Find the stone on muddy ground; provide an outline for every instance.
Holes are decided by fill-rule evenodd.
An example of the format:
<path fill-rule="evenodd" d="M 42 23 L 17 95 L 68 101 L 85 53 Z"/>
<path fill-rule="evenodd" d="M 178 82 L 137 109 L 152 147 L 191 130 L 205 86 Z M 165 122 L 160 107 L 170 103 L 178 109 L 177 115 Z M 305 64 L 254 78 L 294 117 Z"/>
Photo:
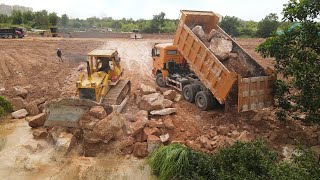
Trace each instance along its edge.
<path fill-rule="evenodd" d="M 74 138 L 74 136 L 70 133 L 62 132 L 59 136 L 55 144 L 55 150 L 56 150 L 64 154 L 68 153 L 75 144 L 76 140 L 76 138 Z"/>
<path fill-rule="evenodd" d="M 182 100 L 182 95 L 177 93 L 174 99 L 175 102 L 178 102 Z"/>
<path fill-rule="evenodd" d="M 173 101 L 176 96 L 177 92 L 174 90 L 168 90 L 163 93 L 165 99 L 167 99 L 171 101 Z"/>
<path fill-rule="evenodd" d="M 115 112 L 112 113 L 105 118 L 101 120 L 97 123 L 96 124 L 92 132 L 94 132 L 92 133 L 98 137 L 102 142 L 107 143 L 112 139 L 113 139 L 119 130 L 121 130 L 124 125 L 125 119 L 125 118 L 122 114 Z"/>
<path fill-rule="evenodd" d="M 244 142 L 249 142 L 250 140 L 250 136 L 249 138 L 250 133 L 248 131 L 244 130 L 243 133 L 242 131 L 238 138 L 239 141 Z"/>
<path fill-rule="evenodd" d="M 230 128 L 225 126 L 220 126 L 220 128 L 219 126 L 217 130 L 218 134 L 226 136 L 224 135 L 226 135 L 230 132 Z"/>
<path fill-rule="evenodd" d="M 147 137 L 150 135 L 154 135 L 159 136 L 160 134 L 160 132 L 158 128 L 154 127 L 155 128 L 145 127 L 143 130 L 144 135 Z"/>
<path fill-rule="evenodd" d="M 140 100 L 139 106 L 141 110 L 145 110 L 149 112 L 153 110 L 163 109 L 162 108 L 163 104 L 164 96 L 159 93 L 152 93 L 154 94 L 143 95 L 141 98 L 141 102 Z"/>
<path fill-rule="evenodd" d="M 164 109 L 151 111 L 150 114 L 153 115 L 161 115 L 159 116 L 169 115 L 175 113 L 176 113 L 176 108 L 166 108 Z"/>
<path fill-rule="evenodd" d="M 163 128 L 164 127 L 164 123 L 162 121 L 158 120 L 151 119 L 151 121 L 150 119 L 147 123 L 147 126 L 152 128 L 156 127 L 159 128 Z"/>
<path fill-rule="evenodd" d="M 32 134 L 33 134 L 34 139 L 43 139 L 47 137 L 48 135 L 47 129 L 43 128 L 37 128 L 39 129 L 35 129 Z"/>
<path fill-rule="evenodd" d="M 93 107 L 92 107 L 88 113 L 92 116 L 101 120 L 102 119 L 106 117 L 107 115 L 106 111 L 105 110 L 102 106 L 95 106 Z"/>
<path fill-rule="evenodd" d="M 53 127 L 48 131 L 54 143 L 55 142 L 58 140 L 58 139 L 61 133 L 66 132 L 67 130 L 67 128 L 65 127 L 59 126 L 55 126 Z"/>
<path fill-rule="evenodd" d="M 162 144 L 161 139 L 157 136 L 153 135 L 149 135 L 147 139 L 148 146 L 148 150 L 149 154 L 151 152 L 157 148 Z"/>
<path fill-rule="evenodd" d="M 13 107 L 13 111 L 16 111 L 21 109 L 25 109 L 27 105 L 26 101 L 20 97 L 16 97 L 18 98 L 14 98 L 10 100 L 10 104 L 11 103 Z"/>
<path fill-rule="evenodd" d="M 47 99 L 46 97 L 42 97 L 42 98 L 37 99 L 33 101 L 31 102 L 33 102 L 37 105 L 39 105 L 45 103 Z"/>
<path fill-rule="evenodd" d="M 202 27 L 203 26 L 198 26 L 200 25 L 196 26 L 193 28 L 192 27 L 192 32 L 203 41 L 206 41 L 206 35 Z"/>
<path fill-rule="evenodd" d="M 15 95 L 20 97 L 25 98 L 27 96 L 28 92 L 28 91 L 20 86 L 15 86 L 14 88 L 13 86 L 14 93 Z"/>
<path fill-rule="evenodd" d="M 85 115 L 84 113 L 79 121 L 79 124 L 82 129 L 91 130 L 93 130 L 97 122 L 101 121 L 100 120 L 92 116 L 88 113 L 85 113 Z"/>
<path fill-rule="evenodd" d="M 138 111 L 135 115 L 136 119 L 136 121 L 141 120 L 147 122 L 148 120 L 148 111 L 144 110 L 142 110 Z"/>
<path fill-rule="evenodd" d="M 128 125 L 127 126 L 127 134 L 133 136 L 137 135 L 138 133 L 142 131 L 145 126 L 147 122 L 148 121 L 143 120 L 139 119 L 141 120 L 137 120 L 136 122 L 131 123 Z"/>
<path fill-rule="evenodd" d="M 173 123 L 172 119 L 168 118 L 167 117 L 164 121 L 164 125 L 167 129 L 171 129 L 171 130 L 175 128 L 174 124 Z"/>
<path fill-rule="evenodd" d="M 12 118 L 16 119 L 20 119 L 25 117 L 29 114 L 28 113 L 26 109 L 21 109 L 16 111 L 11 113 Z"/>
<path fill-rule="evenodd" d="M 144 84 L 140 84 L 139 91 L 140 91 L 142 95 L 146 95 L 151 94 L 156 92 L 158 91 L 154 88 L 150 86 Z"/>
<path fill-rule="evenodd" d="M 81 64 L 77 67 L 77 71 L 82 71 L 86 69 L 86 65 L 85 64 Z"/>
<path fill-rule="evenodd" d="M 0 87 L 0 95 L 3 95 L 5 93 L 6 89 L 4 87 Z"/>
<path fill-rule="evenodd" d="M 165 99 L 164 98 L 162 108 L 172 108 L 173 106 L 173 102 L 171 100 Z"/>
<path fill-rule="evenodd" d="M 168 134 L 161 135 L 160 138 L 161 142 L 163 142 L 163 143 L 168 141 L 170 137 L 171 136 L 167 133 Z"/>
<path fill-rule="evenodd" d="M 26 109 L 29 113 L 29 115 L 33 116 L 39 114 L 40 112 L 36 103 L 34 102 L 29 102 L 26 107 Z"/>
<path fill-rule="evenodd" d="M 209 48 L 220 60 L 224 60 L 228 58 L 233 46 L 232 43 L 232 41 L 220 38 L 212 38 L 211 42 L 210 40 L 210 44 Z"/>
<path fill-rule="evenodd" d="M 30 117 L 26 119 L 28 121 L 28 125 L 33 128 L 40 127 L 38 126 L 43 126 L 46 120 L 46 114 L 44 113 L 42 113 L 35 116 L 31 117 Z"/>
<path fill-rule="evenodd" d="M 136 157 L 143 158 L 147 156 L 148 155 L 148 151 L 147 150 L 148 146 L 147 142 L 136 142 L 133 147 L 134 147 L 133 150 L 133 155 Z"/>

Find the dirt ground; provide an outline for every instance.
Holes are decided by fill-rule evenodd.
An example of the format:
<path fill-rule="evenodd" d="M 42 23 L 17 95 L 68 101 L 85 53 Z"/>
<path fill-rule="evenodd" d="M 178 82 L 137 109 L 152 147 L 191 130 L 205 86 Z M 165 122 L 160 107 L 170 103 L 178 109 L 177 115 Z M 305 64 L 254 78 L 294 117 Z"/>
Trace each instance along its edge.
<path fill-rule="evenodd" d="M 116 48 L 119 52 L 125 72 L 124 73 L 124 78 L 129 79 L 132 85 L 132 94 L 134 94 L 141 83 L 156 87 L 153 77 L 151 73 L 152 67 L 151 49 L 155 42 L 170 42 L 172 39 L 142 39 L 138 40 L 122 39 L 74 38 L 48 38 L 28 37 L 23 39 L 0 39 L 0 89 L 5 88 L 4 96 L 10 98 L 14 98 L 13 89 L 14 86 L 22 86 L 28 90 L 27 101 L 32 101 L 43 97 L 49 100 L 61 97 L 70 97 L 75 95 L 75 85 L 80 73 L 78 70 L 79 65 L 85 62 L 87 53 L 96 48 Z M 207 152 L 207 150 L 197 146 L 195 142 L 199 141 L 199 136 L 207 134 L 213 134 L 222 126 L 231 127 L 231 130 L 241 132 L 245 130 L 249 132 L 251 139 L 262 138 L 266 139 L 274 148 L 281 151 L 283 147 L 287 145 L 302 144 L 309 146 L 318 146 L 320 141 L 319 126 L 307 126 L 297 122 L 292 122 L 288 123 L 276 121 L 274 117 L 274 108 L 265 109 L 258 112 L 264 114 L 264 121 L 250 121 L 258 113 L 256 112 L 239 113 L 233 112 L 225 113 L 223 109 L 217 109 L 206 112 L 200 111 L 195 105 L 182 100 L 174 105 L 177 109 L 177 114 L 160 118 L 164 119 L 168 118 L 172 119 L 176 128 L 168 131 L 171 141 L 179 141 L 190 145 L 190 146 Z M 241 46 L 265 68 L 273 65 L 272 59 L 264 59 L 254 51 L 257 45 L 262 42 L 262 39 L 237 39 Z M 22 162 L 24 157 L 17 156 L 11 157 L 0 149 L 0 174 L 13 175 L 16 169 L 12 169 L 15 163 Z M 70 171 L 80 171 L 84 168 L 77 165 L 84 164 L 88 161 L 95 164 L 99 163 L 96 158 L 90 158 L 78 157 L 71 160 L 67 160 L 54 164 L 61 167 L 57 169 L 51 166 L 45 167 L 55 170 L 50 173 L 59 172 L 61 168 L 69 163 L 74 164 L 69 168 L 76 168 Z M 9 121 L 7 125 L 0 126 L 11 131 L 7 134 L 1 134 L 2 137 L 6 137 L 13 133 L 16 126 L 21 127 L 25 127 L 22 133 L 16 136 L 24 136 L 32 138 L 30 128 L 26 126 L 26 122 L 22 121 L 17 122 Z M 138 109 L 132 97 L 123 112 L 133 114 L 139 110 Z M 64 63 L 59 63 L 56 54 L 57 47 L 62 50 Z M 31 170 L 25 167 L 21 167 L 25 175 L 32 175 L 32 173 L 43 170 L 40 168 L 36 168 L 37 171 Z M 61 173 L 53 178 L 64 179 L 64 174 Z M 14 147 L 6 145 L 4 149 L 8 151 Z M 11 126 L 8 129 L 8 124 L 16 124 Z M 133 164 L 142 162 L 131 161 Z M 30 150 L 22 150 L 26 153 Z M 11 141 L 9 136 L 7 142 Z M 161 117 L 151 117 L 158 119 Z M 315 137 L 315 132 L 319 133 Z M 66 170 L 61 172 L 67 173 Z M 104 168 L 103 172 L 106 173 Z"/>

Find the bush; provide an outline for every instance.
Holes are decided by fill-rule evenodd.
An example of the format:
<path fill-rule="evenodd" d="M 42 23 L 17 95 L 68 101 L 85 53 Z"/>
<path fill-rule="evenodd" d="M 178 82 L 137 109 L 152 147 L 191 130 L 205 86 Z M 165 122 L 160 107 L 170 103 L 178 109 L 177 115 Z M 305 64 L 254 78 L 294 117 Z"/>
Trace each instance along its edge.
<path fill-rule="evenodd" d="M 4 115 L 4 114 L 12 111 L 13 109 L 11 103 L 7 101 L 4 97 L 0 96 L 0 117 Z"/>
<path fill-rule="evenodd" d="M 149 155 L 148 161 L 155 175 L 156 175 L 161 179 L 179 179 L 183 180 L 188 179 L 271 179 L 320 179 L 320 166 L 315 155 L 310 150 L 304 149 L 300 149 L 296 150 L 297 154 L 293 156 L 290 161 L 279 161 L 276 153 L 266 146 L 266 144 L 260 140 L 249 143 L 245 143 L 237 142 L 232 146 L 224 148 L 212 156 L 191 149 L 179 144 L 173 144 L 159 148 Z"/>

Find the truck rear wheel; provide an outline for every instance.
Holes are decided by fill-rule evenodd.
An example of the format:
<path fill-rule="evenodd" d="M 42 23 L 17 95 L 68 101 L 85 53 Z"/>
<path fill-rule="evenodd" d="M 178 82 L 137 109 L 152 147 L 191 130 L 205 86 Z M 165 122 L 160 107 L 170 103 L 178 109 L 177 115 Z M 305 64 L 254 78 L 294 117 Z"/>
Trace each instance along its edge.
<path fill-rule="evenodd" d="M 189 85 L 185 85 L 183 88 L 183 96 L 186 101 L 191 102 L 191 103 L 195 101 L 195 97 L 197 93 L 199 88 L 198 87 L 198 86 L 191 84 L 187 84 Z"/>
<path fill-rule="evenodd" d="M 160 73 L 156 75 L 156 84 L 160 87 L 166 87 L 166 83 L 164 78 L 163 77 L 162 73 Z"/>
<path fill-rule="evenodd" d="M 203 91 L 199 91 L 196 95 L 195 100 L 195 102 L 198 108 L 204 111 L 208 110 L 211 106 L 211 99 L 210 95 Z"/>

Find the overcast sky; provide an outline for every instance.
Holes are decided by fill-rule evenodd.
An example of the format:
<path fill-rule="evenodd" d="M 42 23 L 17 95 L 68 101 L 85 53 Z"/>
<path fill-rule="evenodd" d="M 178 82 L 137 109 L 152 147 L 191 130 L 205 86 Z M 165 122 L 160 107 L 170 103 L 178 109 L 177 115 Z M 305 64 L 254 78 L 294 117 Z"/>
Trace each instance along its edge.
<path fill-rule="evenodd" d="M 0 4 L 15 5 L 20 5 L 30 7 L 32 7 L 34 11 L 42 10 L 44 9 L 50 12 L 57 12 L 59 16 L 64 13 L 73 18 L 85 18 L 94 16 L 101 17 L 112 17 L 115 19 L 125 18 L 142 19 L 151 19 L 154 14 L 158 14 L 162 11 L 166 13 L 166 18 L 179 18 L 179 9 L 204 10 L 213 11 L 222 15 L 236 16 L 244 20 L 252 20 L 259 21 L 270 13 L 277 13 L 281 17 L 281 13 L 283 8 L 283 4 L 287 3 L 290 0 L 49 0 L 0 0 Z"/>

